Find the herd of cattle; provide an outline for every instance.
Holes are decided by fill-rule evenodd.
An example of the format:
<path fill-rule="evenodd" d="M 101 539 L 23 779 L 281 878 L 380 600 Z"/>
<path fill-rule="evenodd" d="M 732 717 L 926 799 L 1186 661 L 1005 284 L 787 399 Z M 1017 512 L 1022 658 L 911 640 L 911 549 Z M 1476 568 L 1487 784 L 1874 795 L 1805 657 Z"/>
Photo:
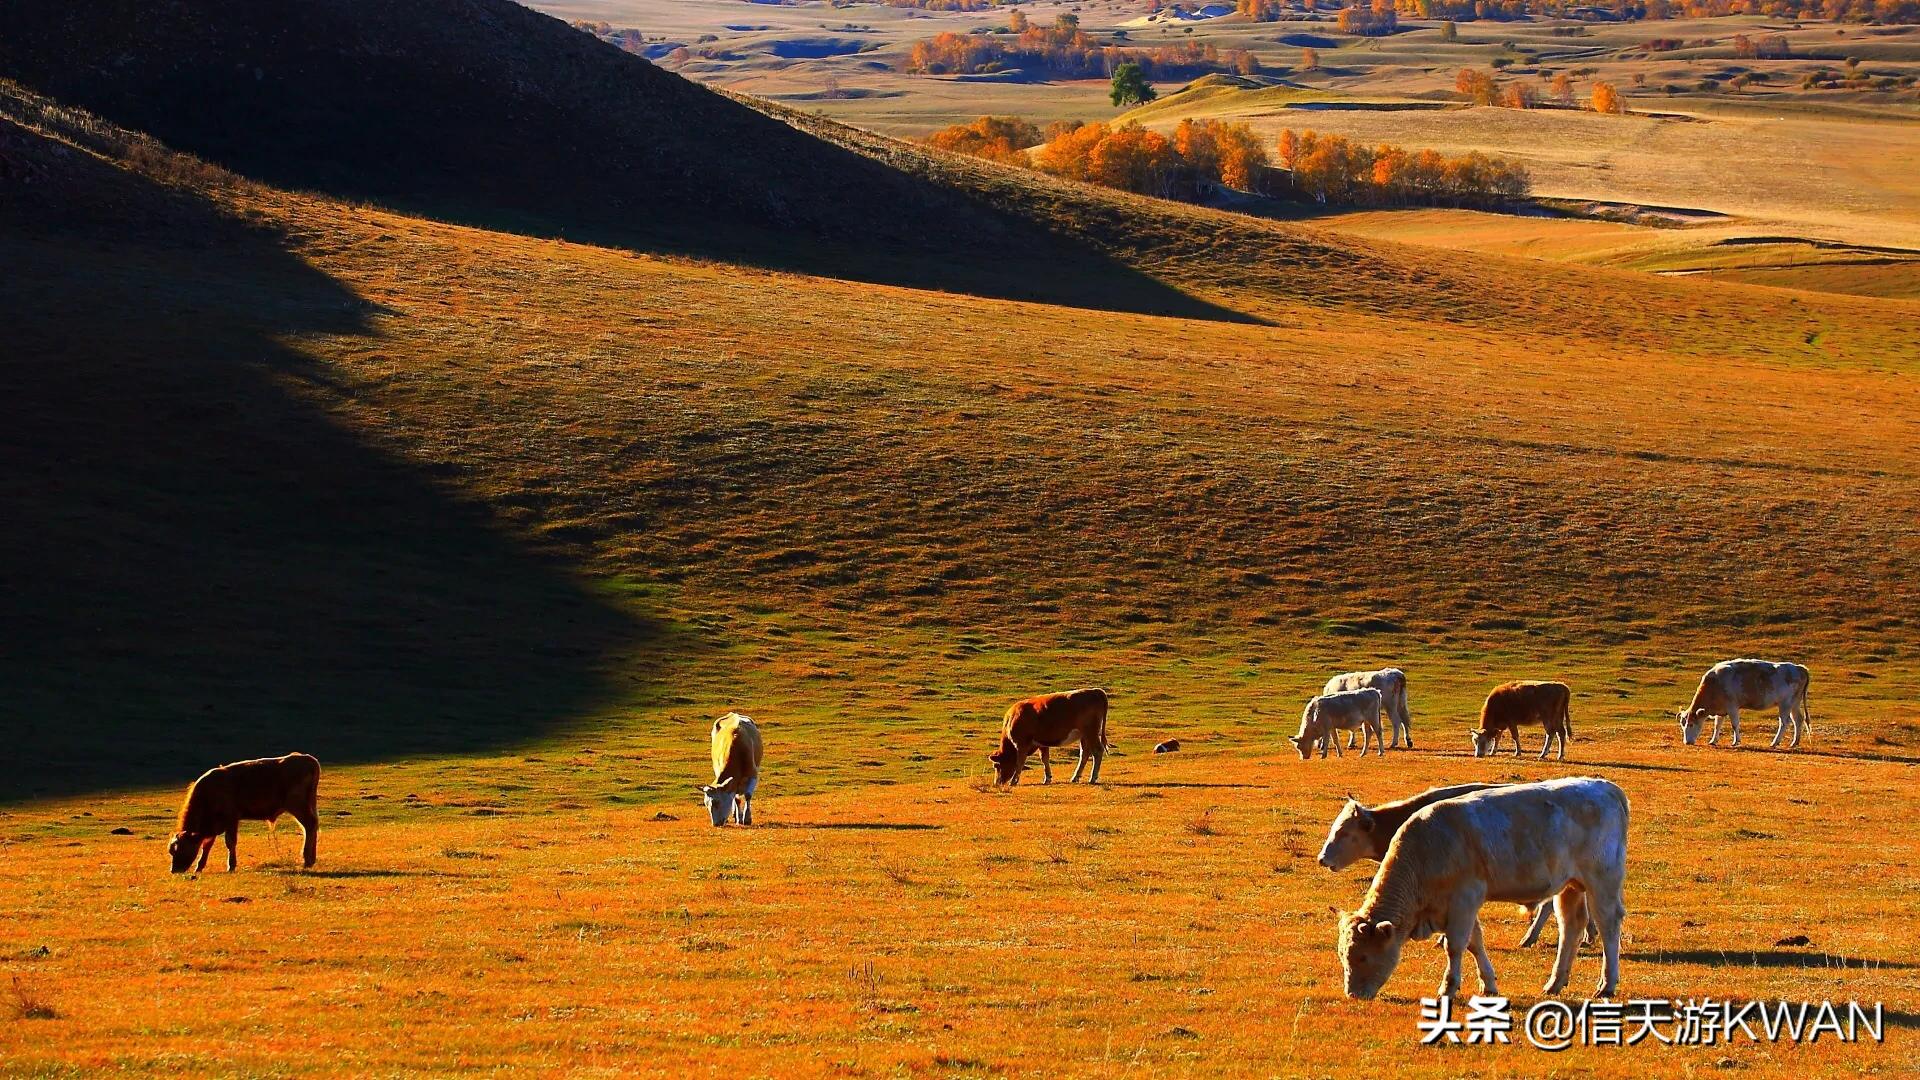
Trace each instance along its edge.
<path fill-rule="evenodd" d="M 1450 958 L 1442 996 L 1459 991 L 1463 954 L 1471 951 L 1487 994 L 1497 993 L 1477 914 L 1488 899 L 1532 906 L 1533 922 L 1521 945 L 1534 944 L 1551 913 L 1559 918 L 1559 953 L 1545 993 L 1556 994 L 1565 986 L 1581 939 L 1600 941 L 1605 959 L 1598 995 L 1611 997 L 1617 985 L 1628 804 L 1619 788 L 1603 778 L 1568 778 L 1532 784 L 1457 784 L 1370 809 L 1349 798 L 1332 825 L 1319 864 L 1337 871 L 1364 857 L 1381 865 L 1359 910 L 1341 915 L 1338 938 L 1348 996 L 1370 999 L 1392 974 L 1406 940 L 1441 936 Z M 174 873 L 203 870 L 215 840 L 225 837 L 228 871 L 235 870 L 239 822 L 291 816 L 303 827 L 303 864 L 310 869 L 317 857 L 319 760 L 299 753 L 220 765 L 191 784 L 168 848 Z M 1108 748 L 1108 695 L 1095 687 L 1016 701 L 1004 715 L 999 748 L 988 756 L 1000 785 L 1016 785 L 1031 755 L 1038 750 L 1045 782 L 1052 783 L 1050 750 L 1078 743 L 1075 783 L 1091 763 L 1088 783 L 1097 783 Z M 1405 672 L 1390 668 L 1334 676 L 1307 705 L 1293 743 L 1302 758 L 1342 752 L 1339 736 L 1384 755 L 1383 715 L 1391 726 L 1391 746 L 1413 748 Z M 1811 726 L 1806 702 L 1809 672 L 1797 664 L 1744 659 L 1723 662 L 1706 671 L 1689 705 L 1678 714 L 1685 743 L 1693 745 L 1710 717 L 1717 745 L 1722 718 L 1730 722 L 1733 745 L 1740 745 L 1740 711 L 1777 707 L 1776 748 L 1792 725 L 1791 749 Z M 1546 735 L 1542 759 L 1557 745 L 1562 760 L 1570 734 L 1569 687 L 1559 682 L 1516 681 L 1491 690 L 1470 736 L 1475 757 L 1492 755 L 1506 732 L 1520 755 L 1520 727 L 1540 726 Z M 749 717 L 731 712 L 715 720 L 710 731 L 714 783 L 697 788 L 713 825 L 749 824 L 764 752 L 759 729 Z"/>

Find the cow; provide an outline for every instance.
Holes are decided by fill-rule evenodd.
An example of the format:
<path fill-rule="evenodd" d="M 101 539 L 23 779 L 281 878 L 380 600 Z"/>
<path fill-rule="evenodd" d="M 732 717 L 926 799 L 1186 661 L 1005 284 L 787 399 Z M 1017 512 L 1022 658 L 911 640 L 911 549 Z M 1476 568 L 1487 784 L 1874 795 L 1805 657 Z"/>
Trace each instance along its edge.
<path fill-rule="evenodd" d="M 1392 725 L 1392 748 L 1398 748 L 1404 733 L 1407 749 L 1413 749 L 1408 711 L 1406 675 L 1398 668 L 1385 668 L 1375 671 L 1350 672 L 1329 678 L 1322 691 L 1323 695 L 1370 687 L 1381 690 L 1384 709 Z M 1348 748 L 1353 748 L 1354 735 L 1350 731 Z"/>
<path fill-rule="evenodd" d="M 317 758 L 304 753 L 292 753 L 281 757 L 247 760 L 216 767 L 201 775 L 190 787 L 180 811 L 175 832 L 168 845 L 172 873 L 203 872 L 214 841 L 224 833 L 228 873 L 237 869 L 237 841 L 239 824 L 246 819 L 273 822 L 283 813 L 293 816 L 303 830 L 303 866 L 310 869 L 317 860 L 317 790 L 321 769 Z"/>
<path fill-rule="evenodd" d="M 1078 782 L 1090 758 L 1089 784 L 1097 784 L 1109 743 L 1107 737 L 1108 695 L 1100 688 L 1086 688 L 1028 698 L 1012 704 L 1004 714 L 1000 747 L 988 757 L 995 769 L 998 784 L 1017 785 L 1029 756 L 1038 748 L 1043 766 L 1043 783 L 1051 784 L 1050 749 L 1076 740 L 1080 750 L 1070 782 Z"/>
<path fill-rule="evenodd" d="M 1617 786 L 1601 778 L 1570 778 L 1493 788 L 1433 803 L 1414 814 L 1394 837 L 1360 908 L 1339 918 L 1337 937 L 1347 996 L 1364 1000 L 1373 998 L 1395 970 L 1405 941 L 1445 933 L 1449 965 L 1439 993 L 1448 998 L 1460 991 L 1463 951 L 1473 951 L 1486 996 L 1497 996 L 1496 978 L 1484 946 L 1477 912 L 1486 900 L 1532 903 L 1552 897 L 1561 930 L 1555 967 L 1542 993 L 1556 995 L 1566 987 L 1578 949 L 1579 929 L 1591 918 L 1600 929 L 1604 971 L 1594 996 L 1611 999 L 1618 985 L 1629 802 Z"/>
<path fill-rule="evenodd" d="M 1493 783 L 1470 783 L 1431 789 L 1409 798 L 1368 808 L 1349 795 L 1341 812 L 1335 819 L 1317 859 L 1319 864 L 1332 871 L 1342 870 L 1361 859 L 1383 859 L 1393 837 L 1412 815 L 1432 803 L 1479 791 L 1509 785 Z M 1548 903 L 1543 902 L 1532 906 L 1530 927 L 1518 945 L 1523 948 L 1533 946 L 1539 939 L 1552 909 Z M 1589 923 L 1585 941 L 1598 940 L 1597 928 Z"/>
<path fill-rule="evenodd" d="M 1791 723 L 1793 736 L 1787 748 L 1798 748 L 1802 734 L 1812 728 L 1806 700 L 1810 677 L 1809 669 L 1798 664 L 1741 659 L 1721 662 L 1710 668 L 1703 676 L 1690 704 L 1678 714 L 1685 744 L 1695 746 L 1707 716 L 1714 719 L 1709 745 L 1717 745 L 1723 716 L 1730 720 L 1733 747 L 1741 745 L 1740 710 L 1778 707 L 1778 725 L 1770 746 L 1776 749 Z"/>
<path fill-rule="evenodd" d="M 1511 681 L 1493 689 L 1484 702 L 1478 728 L 1469 730 L 1475 757 L 1485 757 L 1497 752 L 1501 732 L 1511 733 L 1514 743 L 1514 757 L 1521 754 L 1519 727 L 1538 724 L 1543 727 L 1547 738 L 1538 757 L 1545 759 L 1558 740 L 1560 760 L 1565 760 L 1567 743 L 1571 734 L 1569 705 L 1570 691 L 1566 684 L 1557 682 Z"/>
<path fill-rule="evenodd" d="M 720 827 L 735 819 L 744 826 L 752 825 L 751 801 L 757 787 L 763 755 L 763 743 L 755 721 L 742 714 L 730 712 L 716 719 L 711 729 L 711 750 L 714 784 L 697 786 L 713 826 Z"/>
<path fill-rule="evenodd" d="M 1370 737 L 1377 745 L 1378 754 L 1384 756 L 1387 745 L 1380 726 L 1383 698 L 1379 689 L 1369 687 L 1360 689 L 1321 695 L 1310 699 L 1303 711 L 1299 735 L 1289 737 L 1303 760 L 1310 759 L 1313 747 L 1317 744 L 1324 760 L 1329 747 L 1344 757 L 1336 732 L 1361 729 L 1360 748 L 1363 757 Z"/>

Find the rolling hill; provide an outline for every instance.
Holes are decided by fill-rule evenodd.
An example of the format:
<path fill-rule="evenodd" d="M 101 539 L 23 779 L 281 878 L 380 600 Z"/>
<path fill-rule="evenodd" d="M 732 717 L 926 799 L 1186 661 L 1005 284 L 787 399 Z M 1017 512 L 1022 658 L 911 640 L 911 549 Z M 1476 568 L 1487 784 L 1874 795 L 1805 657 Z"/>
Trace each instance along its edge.
<path fill-rule="evenodd" d="M 1388 1002 L 1341 1001 L 1327 906 L 1358 892 L 1309 861 L 1343 790 L 1379 799 L 1434 783 L 1603 772 L 1634 799 L 1630 993 L 1886 1000 L 1890 1046 L 1726 1047 L 1757 1078 L 1912 1065 L 1910 790 L 1920 719 L 1905 689 L 1920 672 L 1920 417 L 1913 305 L 1418 249 L 1063 184 L 698 89 L 510 3 L 26 4 L 1 9 L 0 156 L 0 455 L 0 856 L 0 1074 L 592 1074 L 1380 1074 L 1433 1080 L 1528 1059 L 1416 1051 L 1409 993 L 1430 982 L 1432 951 L 1409 958 Z M 212 762 L 300 748 L 326 761 L 319 868 L 295 871 L 287 842 L 246 827 L 239 875 L 167 879 L 160 854 L 182 783 Z M 1705 662 L 1749 651 L 1804 657 L 1814 669 L 1815 742 L 1792 755 L 1677 747 L 1670 717 Z M 1114 692 L 1116 754 L 1099 789 L 978 784 L 999 712 L 1015 693 L 1096 682 Z M 1389 662 L 1410 670 L 1419 752 L 1302 764 L 1278 738 L 1329 670 Z M 1575 688 L 1572 760 L 1468 759 L 1459 732 L 1492 681 L 1563 677 Z M 770 760 L 752 831 L 693 822 L 710 717 L 737 707 L 763 722 Z M 1605 1076 L 1643 1075 L 1647 1059 L 1578 1049 L 1555 1061 Z M 1498 950 L 1502 975 L 1537 986 L 1547 954 Z"/>

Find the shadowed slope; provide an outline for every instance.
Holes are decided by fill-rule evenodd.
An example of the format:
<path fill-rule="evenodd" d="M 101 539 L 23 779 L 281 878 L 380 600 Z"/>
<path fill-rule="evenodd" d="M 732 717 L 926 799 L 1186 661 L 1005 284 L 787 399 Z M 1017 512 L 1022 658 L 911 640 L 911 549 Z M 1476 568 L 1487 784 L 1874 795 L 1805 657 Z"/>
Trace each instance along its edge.
<path fill-rule="evenodd" d="M 517 231 L 790 268 L 856 279 L 1098 307 L 1245 321 L 1245 317 L 1193 298 L 1038 222 L 806 133 L 507 0 L 317 0 L 288 6 L 221 0 L 187 4 L 125 0 L 75 4 L 31 0 L 0 8 L 0 75 L 260 181 L 394 206 L 408 213 Z"/>
<path fill-rule="evenodd" d="M 243 224 L 181 187 L 165 186 L 0 117 L 0 310 L 0 400 L 8 403 L 0 434 L 0 569 L 0 745 L 0 802 L 123 786 L 182 783 L 219 761 L 306 749 L 328 764 L 473 750 L 527 740 L 590 709 L 606 695 L 602 669 L 614 656 L 631 656 L 660 632 L 646 620 L 586 592 L 559 564 L 507 536 L 484 507 L 460 500 L 411 465 L 369 446 L 306 398 L 329 378 L 291 339 L 313 334 L 367 336 L 370 305 L 284 248 L 276 232 Z M 149 161 L 217 184 L 212 172 L 135 145 Z"/>

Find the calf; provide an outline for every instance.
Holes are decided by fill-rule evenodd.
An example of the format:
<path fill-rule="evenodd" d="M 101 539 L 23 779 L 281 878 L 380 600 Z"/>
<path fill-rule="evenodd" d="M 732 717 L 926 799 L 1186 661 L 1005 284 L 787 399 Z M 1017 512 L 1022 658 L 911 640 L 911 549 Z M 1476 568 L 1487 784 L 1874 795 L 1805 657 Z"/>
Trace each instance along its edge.
<path fill-rule="evenodd" d="M 176 832 L 168 845 L 172 872 L 203 871 L 214 841 L 224 833 L 227 852 L 227 870 L 232 873 L 237 868 L 237 835 L 241 820 L 275 821 L 283 813 L 291 815 L 303 828 L 303 866 L 311 868 L 317 860 L 317 790 L 321 764 L 311 754 L 295 753 L 280 757 L 243 761 L 216 767 L 203 774 L 190 787 L 179 815 Z"/>
<path fill-rule="evenodd" d="M 1431 789 L 1409 798 L 1371 808 L 1363 806 L 1349 796 L 1344 807 L 1332 824 L 1317 861 L 1328 870 L 1339 871 L 1361 859 L 1383 859 L 1394 836 L 1413 814 L 1436 802 L 1479 791 L 1509 785 L 1486 783 L 1470 783 Z M 1552 909 L 1543 901 L 1530 910 L 1531 925 L 1519 944 L 1523 948 L 1532 946 L 1538 941 Z M 1598 938 L 1597 928 L 1590 923 L 1584 941 L 1590 942 Z"/>
<path fill-rule="evenodd" d="M 1578 948 L 1579 930 L 1591 918 L 1599 926 L 1605 969 L 1594 996 L 1611 998 L 1617 989 L 1628 815 L 1628 801 L 1616 785 L 1599 778 L 1575 778 L 1495 788 L 1433 803 L 1414 814 L 1395 835 L 1359 910 L 1340 917 L 1337 939 L 1348 997 L 1371 999 L 1392 975 L 1406 940 L 1446 934 L 1448 967 L 1439 995 L 1451 997 L 1460 989 L 1463 951 L 1473 951 L 1486 996 L 1498 995 L 1494 972 L 1484 949 L 1477 912 L 1487 899 L 1527 903 L 1553 898 L 1561 934 L 1554 971 L 1542 992 L 1556 995 L 1566 986 Z"/>
<path fill-rule="evenodd" d="M 1378 688 L 1366 688 L 1321 695 L 1311 699 L 1303 711 L 1299 734 L 1290 738 L 1303 760 L 1309 759 L 1314 746 L 1318 744 L 1323 760 L 1327 755 L 1329 746 L 1340 755 L 1345 756 L 1335 732 L 1361 729 L 1360 747 L 1363 757 L 1370 737 L 1377 745 L 1378 754 L 1384 756 L 1386 745 L 1380 722 L 1383 698 Z"/>
<path fill-rule="evenodd" d="M 1015 702 L 1004 714 L 1000 747 L 988 757 L 994 766 L 998 784 L 1017 785 L 1028 757 L 1038 748 L 1043 766 L 1043 783 L 1051 783 L 1050 749 L 1076 740 L 1079 746 L 1078 761 L 1069 782 L 1078 782 L 1090 758 L 1092 763 L 1088 783 L 1097 783 L 1108 745 L 1106 730 L 1109 698 L 1101 688 L 1087 688 L 1050 694 Z"/>
<path fill-rule="evenodd" d="M 1328 679 L 1322 691 L 1323 695 L 1370 687 L 1380 690 L 1383 700 L 1383 708 L 1392 726 L 1392 747 L 1398 748 L 1404 733 L 1408 750 L 1413 748 L 1407 702 L 1407 682 L 1404 672 L 1396 668 L 1387 668 L 1374 671 L 1351 672 Z M 1353 748 L 1353 735 L 1350 731 L 1348 748 Z"/>
<path fill-rule="evenodd" d="M 1566 684 L 1557 682 L 1512 681 L 1495 688 L 1485 700 L 1478 728 L 1470 731 L 1475 758 L 1489 756 L 1498 750 L 1499 735 L 1503 732 L 1511 733 L 1514 743 L 1514 756 L 1521 755 L 1520 726 L 1542 726 L 1547 738 L 1538 757 L 1545 759 L 1558 740 L 1560 760 L 1565 760 L 1567 742 L 1570 737 L 1570 691 Z"/>
<path fill-rule="evenodd" d="M 713 785 L 699 785 L 699 790 L 713 826 L 720 827 L 735 819 L 743 825 L 752 825 L 751 800 L 757 787 L 763 755 L 763 743 L 755 721 L 742 714 L 731 712 L 715 720 L 711 732 L 711 751 L 715 780 Z"/>
<path fill-rule="evenodd" d="M 1797 748 L 1803 732 L 1810 731 L 1811 723 L 1806 701 L 1810 677 L 1808 669 L 1798 664 L 1744 659 L 1717 663 L 1704 674 L 1689 706 L 1678 713 L 1686 745 L 1695 745 L 1707 716 L 1714 719 L 1709 745 L 1717 745 L 1722 715 L 1731 722 L 1732 746 L 1740 746 L 1740 710 L 1777 706 L 1779 721 L 1771 746 L 1777 748 L 1791 723 L 1793 733 L 1788 749 Z"/>

